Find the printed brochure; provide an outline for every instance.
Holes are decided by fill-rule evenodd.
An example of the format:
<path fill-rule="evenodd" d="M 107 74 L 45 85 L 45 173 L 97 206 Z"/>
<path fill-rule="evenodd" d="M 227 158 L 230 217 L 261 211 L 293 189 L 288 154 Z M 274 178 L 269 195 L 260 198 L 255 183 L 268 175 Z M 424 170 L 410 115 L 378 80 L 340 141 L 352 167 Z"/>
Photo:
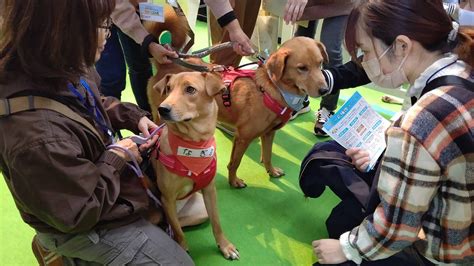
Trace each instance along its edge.
<path fill-rule="evenodd" d="M 391 123 L 376 112 L 358 92 L 355 92 L 347 102 L 332 116 L 328 120 L 323 126 L 323 130 L 331 137 L 346 149 L 351 148 L 360 148 L 369 152 L 371 160 L 367 171 L 373 168 L 380 156 L 386 148 L 385 137 L 385 132 Z"/>

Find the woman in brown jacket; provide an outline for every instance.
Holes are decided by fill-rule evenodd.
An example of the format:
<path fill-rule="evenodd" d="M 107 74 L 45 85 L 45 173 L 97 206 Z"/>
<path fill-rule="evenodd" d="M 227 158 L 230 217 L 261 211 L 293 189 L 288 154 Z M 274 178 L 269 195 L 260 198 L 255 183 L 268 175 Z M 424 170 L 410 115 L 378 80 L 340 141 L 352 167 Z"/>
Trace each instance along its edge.
<path fill-rule="evenodd" d="M 145 191 L 139 179 L 126 165 L 133 158 L 141 161 L 139 149 L 129 138 L 115 143 L 130 153 L 106 149 L 112 142 L 111 131 L 126 128 L 136 132 L 145 132 L 156 126 L 146 117 L 147 113 L 133 105 L 122 103 L 110 98 L 100 98 L 97 87 L 98 77 L 92 67 L 104 44 L 108 25 L 104 24 L 114 8 L 115 0 L 21 0 L 5 0 L 2 7 L 5 15 L 0 46 L 0 167 L 23 220 L 36 230 L 38 239 L 42 246 L 61 255 L 68 264 L 80 263 L 85 264 L 174 264 L 193 265 L 192 259 L 179 246 L 160 229 L 144 220 L 141 216 L 148 203 Z M 35 105 L 37 97 L 50 98 L 65 105 L 87 122 L 79 123 L 63 113 L 44 108 L 27 108 Z M 28 99 L 22 105 L 21 98 Z"/>

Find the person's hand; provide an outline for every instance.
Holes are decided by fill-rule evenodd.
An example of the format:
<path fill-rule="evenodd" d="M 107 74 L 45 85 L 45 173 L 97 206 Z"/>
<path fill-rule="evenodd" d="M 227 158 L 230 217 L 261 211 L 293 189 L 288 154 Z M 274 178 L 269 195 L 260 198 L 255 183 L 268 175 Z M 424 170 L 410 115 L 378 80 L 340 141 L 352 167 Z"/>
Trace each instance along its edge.
<path fill-rule="evenodd" d="M 121 140 L 116 143 L 115 144 L 125 149 L 130 152 L 130 154 L 120 149 L 111 149 L 110 151 L 114 152 L 116 154 L 120 157 L 127 161 L 131 161 L 134 159 L 129 156 L 131 155 L 136 159 L 139 164 L 142 160 L 137 144 L 135 143 L 130 139 L 126 138 Z"/>
<path fill-rule="evenodd" d="M 143 116 L 139 121 L 137 127 L 144 137 L 146 137 L 150 136 L 150 131 L 152 131 L 158 127 L 155 123 L 148 118 L 149 117 Z"/>
<path fill-rule="evenodd" d="M 362 172 L 366 172 L 370 162 L 370 157 L 369 153 L 365 150 L 358 148 L 351 148 L 346 150 L 346 155 L 352 158 L 352 162 L 357 169 Z"/>
<path fill-rule="evenodd" d="M 305 7 L 308 1 L 306 0 L 288 0 L 284 10 L 284 20 L 286 24 L 293 23 L 300 19 L 303 13 Z"/>
<path fill-rule="evenodd" d="M 318 259 L 318 262 L 322 264 L 339 264 L 348 261 L 344 253 L 340 244 L 339 240 L 331 239 L 323 239 L 321 240 L 317 240 L 312 242 L 313 250 Z"/>
<path fill-rule="evenodd" d="M 351 157 L 352 162 L 353 164 L 359 171 L 364 172 L 366 171 L 369 165 L 370 161 L 370 156 L 368 152 L 368 151 L 358 148 L 351 148 L 346 150 L 346 155 L 350 157 Z"/>
<path fill-rule="evenodd" d="M 246 55 L 251 55 L 255 53 L 255 52 L 252 47 L 251 44 L 249 37 L 245 34 L 240 26 L 239 22 L 235 19 L 233 21 L 228 24 L 225 28 L 229 33 L 230 40 L 235 43 L 234 44 L 233 49 L 237 54 L 245 56 Z"/>
<path fill-rule="evenodd" d="M 140 132 L 142 133 L 144 137 L 148 137 L 150 136 L 150 132 L 157 128 L 158 126 L 146 116 L 145 116 L 140 119 L 138 124 L 137 126 Z M 155 135 L 149 140 L 145 143 L 141 145 L 140 144 L 139 150 L 142 151 L 149 149 L 156 141 L 159 135 Z"/>
<path fill-rule="evenodd" d="M 178 58 L 178 54 L 169 47 L 163 46 L 157 43 L 153 42 L 151 42 L 148 48 L 150 53 L 153 57 L 160 64 L 168 64 L 172 62 L 169 58 Z"/>

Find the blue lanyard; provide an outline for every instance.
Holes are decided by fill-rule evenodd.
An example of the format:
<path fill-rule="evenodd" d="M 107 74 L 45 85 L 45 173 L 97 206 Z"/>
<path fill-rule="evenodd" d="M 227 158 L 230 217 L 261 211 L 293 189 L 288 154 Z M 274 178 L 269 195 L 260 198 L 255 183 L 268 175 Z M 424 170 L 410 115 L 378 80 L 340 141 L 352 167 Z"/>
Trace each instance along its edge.
<path fill-rule="evenodd" d="M 92 105 L 89 104 L 85 97 L 84 98 L 81 94 L 72 83 L 68 83 L 68 87 L 71 92 L 75 94 L 75 95 L 80 101 L 87 109 L 89 113 L 94 119 L 98 124 L 102 130 L 110 139 L 114 143 L 113 133 L 111 129 L 107 125 L 104 117 L 102 113 L 98 107 L 95 99 L 94 94 L 87 83 L 84 79 L 80 78 L 80 83 L 86 90 L 90 95 L 92 99 Z"/>

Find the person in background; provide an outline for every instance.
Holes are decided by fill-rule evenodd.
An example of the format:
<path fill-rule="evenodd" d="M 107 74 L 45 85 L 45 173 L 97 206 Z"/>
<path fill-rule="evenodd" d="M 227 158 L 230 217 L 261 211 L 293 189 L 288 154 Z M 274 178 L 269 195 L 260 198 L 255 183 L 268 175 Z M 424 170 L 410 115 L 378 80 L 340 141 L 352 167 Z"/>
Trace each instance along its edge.
<path fill-rule="evenodd" d="M 41 0 L 5 0 L 2 8 L 5 12 L 0 49 L 0 103 L 11 108 L 0 116 L 0 168 L 23 220 L 36 231 L 35 242 L 44 248 L 61 256 L 64 264 L 69 265 L 79 264 L 114 265 L 137 264 L 194 265 L 189 255 L 161 229 L 145 220 L 142 216 L 148 205 L 147 193 L 137 175 L 127 167 L 127 163 L 133 160 L 141 161 L 140 152 L 152 146 L 151 141 L 139 147 L 130 138 L 114 142 L 112 132 L 123 128 L 146 135 L 157 126 L 148 119 L 149 114 L 132 104 L 121 103 L 115 98 L 100 98 L 97 85 L 101 82 L 93 67 L 105 45 L 111 24 L 108 19 L 115 5 L 114 0 Z M 67 106 L 63 112 L 46 109 L 27 107 L 35 103 L 38 96 L 51 99 Z M 74 120 L 64 113 L 68 110 L 83 120 Z M 29 101 L 21 102 L 23 96 L 28 96 Z M 111 149 L 113 143 L 117 148 Z"/>
<path fill-rule="evenodd" d="M 220 2 L 221 6 L 217 6 L 214 10 L 212 9 L 211 0 L 207 0 L 205 1 L 213 11 L 209 20 L 211 32 L 211 39 L 213 45 L 230 41 L 240 40 L 246 45 L 241 45 L 240 51 L 235 49 L 234 52 L 228 49 L 215 52 L 210 57 L 212 63 L 221 65 L 238 67 L 240 63 L 242 55 L 251 55 L 255 52 L 252 47 L 248 36 L 252 36 L 255 26 L 258 14 L 260 8 L 261 0 L 220 0 L 214 2 Z M 230 1 L 234 11 L 232 12 L 227 5 Z M 243 28 L 238 27 L 239 23 Z"/>
<path fill-rule="evenodd" d="M 121 100 L 122 93 L 126 87 L 126 64 L 119 36 L 120 29 L 116 26 L 112 25 L 109 37 L 99 60 L 96 62 L 95 67 L 101 78 L 100 90 L 103 95 L 114 97 Z"/>
<path fill-rule="evenodd" d="M 112 30 L 111 39 L 104 52 L 104 58 L 98 62 L 97 67 L 99 73 L 103 79 L 103 90 L 105 95 L 120 97 L 121 93 L 125 87 L 125 71 L 124 56 L 127 64 L 132 88 L 137 104 L 144 110 L 150 111 L 146 92 L 146 88 L 148 80 L 152 75 L 152 68 L 149 59 L 152 57 L 162 64 L 171 63 L 168 57 L 177 57 L 176 53 L 158 44 L 158 40 L 147 32 L 142 24 L 138 12 L 138 3 L 147 1 L 116 0 L 116 7 L 111 16 L 115 26 Z M 212 11 L 223 21 L 222 27 L 232 32 L 231 41 L 235 42 L 234 47 L 234 51 L 241 55 L 247 55 L 253 53 L 249 39 L 240 26 L 235 16 L 228 0 L 208 0 L 207 3 Z"/>
<path fill-rule="evenodd" d="M 474 28 L 458 28 L 446 14 L 441 1 L 409 0 L 371 0 L 352 11 L 346 32 L 346 44 L 354 59 L 359 48 L 362 52 L 362 66 L 371 81 L 382 87 L 396 88 L 405 83 L 411 84 L 409 91 L 418 101 L 387 130 L 387 147 L 380 164 L 377 187 L 380 201 L 374 212 L 368 215 L 360 225 L 342 234 L 338 240 L 327 239 L 313 241 L 313 247 L 320 264 L 402 265 L 469 264 L 474 262 L 472 239 L 473 202 L 469 199 L 470 187 L 474 185 L 474 172 L 469 170 L 474 161 L 474 137 L 473 133 L 474 99 L 473 85 L 474 69 Z M 370 159 L 365 151 L 354 149 L 345 151 L 359 171 L 365 171 Z M 446 76 L 459 77 L 440 86 L 432 82 Z"/>

